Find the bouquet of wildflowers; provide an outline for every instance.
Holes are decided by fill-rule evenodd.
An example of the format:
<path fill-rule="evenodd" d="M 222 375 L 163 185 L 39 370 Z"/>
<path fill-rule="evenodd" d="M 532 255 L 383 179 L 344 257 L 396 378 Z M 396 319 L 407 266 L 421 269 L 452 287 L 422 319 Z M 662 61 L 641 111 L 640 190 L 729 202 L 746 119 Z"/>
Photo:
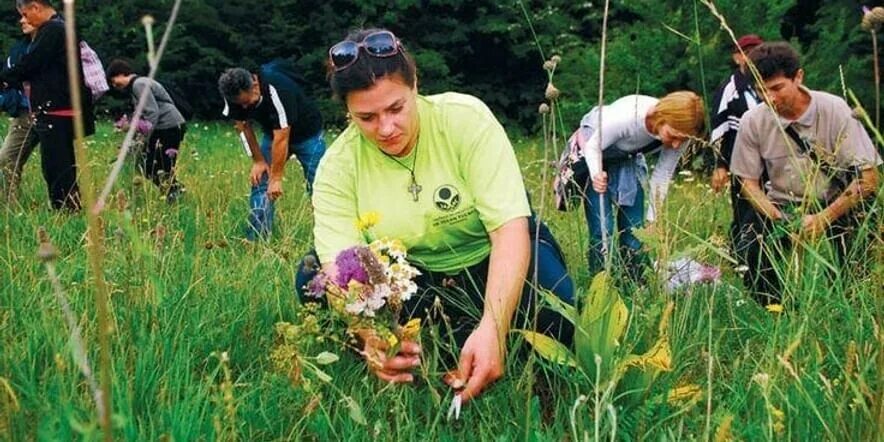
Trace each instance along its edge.
<path fill-rule="evenodd" d="M 416 339 L 419 332 L 420 320 L 415 318 L 404 326 L 399 325 L 400 315 L 403 305 L 419 290 L 413 279 L 421 273 L 407 262 L 406 248 L 400 241 L 384 238 L 362 246 L 355 246 L 341 251 L 334 260 L 338 271 L 334 276 L 320 271 L 307 286 L 308 295 L 317 298 L 325 298 L 333 310 L 343 315 L 351 330 L 369 329 L 389 344 L 388 350 L 394 354 L 402 341 Z"/>

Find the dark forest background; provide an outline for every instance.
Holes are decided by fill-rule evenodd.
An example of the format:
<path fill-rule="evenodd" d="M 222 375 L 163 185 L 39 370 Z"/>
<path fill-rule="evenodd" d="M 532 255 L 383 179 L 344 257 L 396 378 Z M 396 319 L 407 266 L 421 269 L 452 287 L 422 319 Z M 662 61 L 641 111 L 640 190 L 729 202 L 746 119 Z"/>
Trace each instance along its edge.
<path fill-rule="evenodd" d="M 185 92 L 201 119 L 219 119 L 222 102 L 214 84 L 221 70 L 234 66 L 252 68 L 274 57 L 294 57 L 320 103 L 328 125 L 341 125 L 345 118 L 340 103 L 333 101 L 325 79 L 324 64 L 328 47 L 341 39 L 349 29 L 362 26 L 387 27 L 396 33 L 418 60 L 421 92 L 428 93 L 452 90 L 475 94 L 490 105 L 511 131 L 536 132 L 539 124 L 537 110 L 546 86 L 546 74 L 542 67 L 544 58 L 558 53 L 562 58 L 554 81 L 563 94 L 561 101 L 565 125 L 572 126 L 598 99 L 598 71 L 603 2 L 562 0 L 525 1 L 457 0 L 406 0 L 316 1 L 294 0 L 254 1 L 220 0 L 184 0 L 172 40 L 161 63 L 161 77 L 172 80 Z M 731 41 L 707 8 L 698 2 L 681 0 L 625 0 L 611 2 L 605 95 L 608 100 L 637 91 L 653 96 L 684 87 L 702 92 L 708 98 L 730 70 Z M 788 39 L 803 53 L 807 86 L 842 94 L 840 67 L 847 87 L 854 89 L 870 111 L 874 104 L 871 36 L 860 29 L 862 3 L 847 0 L 769 1 L 722 0 L 714 2 L 737 35 L 754 32 L 769 40 Z M 156 18 L 155 37 L 158 44 L 173 2 L 169 0 L 90 0 L 78 2 L 78 27 L 106 64 L 115 57 L 127 57 L 146 73 L 146 38 L 140 19 L 148 13 Z M 11 0 L 0 13 L 0 44 L 6 49 L 19 34 L 18 15 Z M 123 101 L 105 100 L 100 109 L 109 115 L 119 111 Z"/>

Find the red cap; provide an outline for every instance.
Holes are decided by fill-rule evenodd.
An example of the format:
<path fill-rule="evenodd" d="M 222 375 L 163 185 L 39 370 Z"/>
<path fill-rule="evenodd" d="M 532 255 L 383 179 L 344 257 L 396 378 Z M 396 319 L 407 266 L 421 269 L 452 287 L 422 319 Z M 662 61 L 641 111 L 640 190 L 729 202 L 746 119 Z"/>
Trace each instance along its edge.
<path fill-rule="evenodd" d="M 737 41 L 737 47 L 745 52 L 763 43 L 764 43 L 763 39 L 759 36 L 755 34 L 749 34 L 740 37 Z M 737 48 L 734 49 L 737 51 Z"/>

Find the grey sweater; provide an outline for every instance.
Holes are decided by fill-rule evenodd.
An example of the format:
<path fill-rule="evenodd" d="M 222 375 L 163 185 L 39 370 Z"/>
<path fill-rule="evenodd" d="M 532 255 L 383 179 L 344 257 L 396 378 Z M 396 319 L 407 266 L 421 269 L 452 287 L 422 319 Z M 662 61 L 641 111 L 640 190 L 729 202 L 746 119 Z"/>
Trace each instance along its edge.
<path fill-rule="evenodd" d="M 169 94 L 161 84 L 147 77 L 136 77 L 133 82 L 132 87 L 132 95 L 133 103 L 137 104 L 139 98 L 144 88 L 149 87 L 150 91 L 147 95 L 147 99 L 142 115 L 142 119 L 150 122 L 153 129 L 167 129 L 178 126 L 186 122 L 185 120 L 175 105 Z"/>

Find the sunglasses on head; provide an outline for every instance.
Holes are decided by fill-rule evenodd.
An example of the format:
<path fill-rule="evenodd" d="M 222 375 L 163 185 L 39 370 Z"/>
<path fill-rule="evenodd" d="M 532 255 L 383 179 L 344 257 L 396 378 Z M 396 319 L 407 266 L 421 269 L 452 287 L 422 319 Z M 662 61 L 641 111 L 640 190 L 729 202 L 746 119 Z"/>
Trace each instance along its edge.
<path fill-rule="evenodd" d="M 388 31 L 378 31 L 367 35 L 361 42 L 356 42 L 348 40 L 342 41 L 333 46 L 329 50 L 329 59 L 334 70 L 338 72 L 347 68 L 354 64 L 359 57 L 360 49 L 363 48 L 368 55 L 381 58 L 394 56 L 403 50 L 398 40 L 392 32 Z"/>

